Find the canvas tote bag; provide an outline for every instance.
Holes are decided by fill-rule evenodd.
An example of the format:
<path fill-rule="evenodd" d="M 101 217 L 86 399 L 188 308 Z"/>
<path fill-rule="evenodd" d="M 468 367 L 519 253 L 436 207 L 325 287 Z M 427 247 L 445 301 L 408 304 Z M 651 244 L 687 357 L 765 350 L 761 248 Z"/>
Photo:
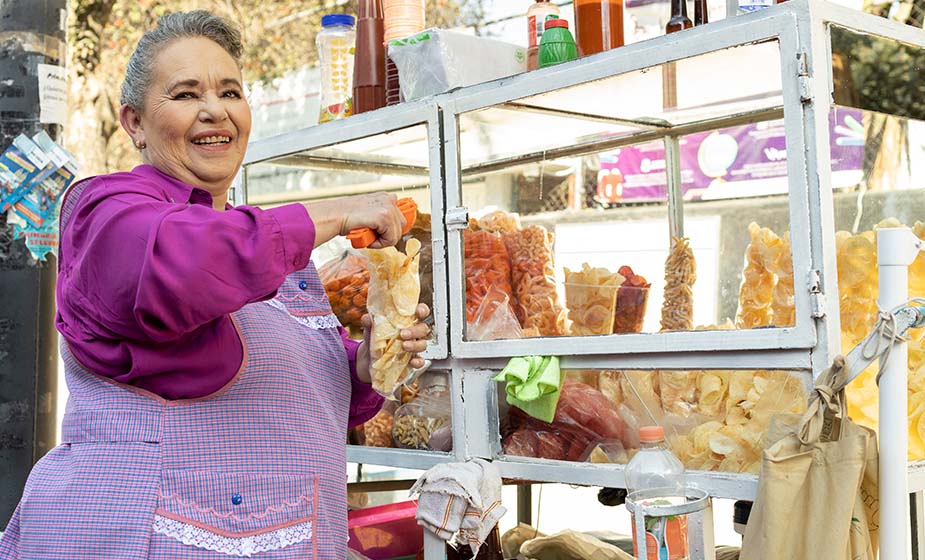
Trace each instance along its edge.
<path fill-rule="evenodd" d="M 848 416 L 844 392 L 845 360 L 840 356 L 817 380 L 804 415 L 776 415 L 767 436 L 768 445 L 763 454 L 757 497 L 750 514 L 743 542 L 741 560 L 875 560 L 879 526 L 878 475 L 878 457 L 876 435 L 872 430 L 854 424 Z"/>

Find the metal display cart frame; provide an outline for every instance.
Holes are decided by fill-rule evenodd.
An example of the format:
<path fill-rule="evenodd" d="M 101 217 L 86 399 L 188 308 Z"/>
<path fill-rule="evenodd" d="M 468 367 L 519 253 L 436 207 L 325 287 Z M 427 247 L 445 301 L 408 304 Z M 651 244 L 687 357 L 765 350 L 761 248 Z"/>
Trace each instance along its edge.
<path fill-rule="evenodd" d="M 831 26 L 925 49 L 925 31 L 817 0 L 791 0 L 774 7 L 530 72 L 254 142 L 248 150 L 239 202 L 247 202 L 247 167 L 260 163 L 342 169 L 364 167 L 402 172 L 358 153 L 338 161 L 304 156 L 311 150 L 424 124 L 429 162 L 424 173 L 430 182 L 433 228 L 435 341 L 427 352 L 435 369 L 450 370 L 454 450 L 446 453 L 348 446 L 348 461 L 424 470 L 438 463 L 479 457 L 495 460 L 505 478 L 612 487 L 623 486 L 623 467 L 503 456 L 500 445 L 497 386 L 491 379 L 512 355 L 560 355 L 562 369 L 759 369 L 801 371 L 808 383 L 842 351 L 840 328 L 829 127 L 829 117 L 834 105 Z M 684 230 L 678 139 L 686 134 L 782 118 L 786 129 L 789 224 L 793 250 L 795 326 L 732 331 L 699 331 L 487 341 L 466 341 L 462 233 L 468 224 L 468 210 L 464 205 L 464 177 L 554 157 L 576 156 L 655 139 L 665 143 L 669 195 L 666 210 L 671 234 L 681 236 Z M 691 57 L 771 42 L 778 46 L 780 75 L 780 102 L 748 111 L 676 123 L 664 114 L 633 122 L 640 132 L 584 144 L 575 144 L 476 165 L 466 165 L 461 155 L 460 122 L 466 115 L 506 104 L 518 103 L 517 111 L 619 122 L 611 116 L 577 113 L 530 103 L 547 93 L 680 62 Z M 690 471 L 687 482 L 717 497 L 752 500 L 757 489 L 757 477 L 745 474 Z M 925 468 L 920 464 L 907 465 L 912 503 L 914 557 L 925 559 Z M 427 559 L 443 557 L 439 544 L 428 540 Z"/>

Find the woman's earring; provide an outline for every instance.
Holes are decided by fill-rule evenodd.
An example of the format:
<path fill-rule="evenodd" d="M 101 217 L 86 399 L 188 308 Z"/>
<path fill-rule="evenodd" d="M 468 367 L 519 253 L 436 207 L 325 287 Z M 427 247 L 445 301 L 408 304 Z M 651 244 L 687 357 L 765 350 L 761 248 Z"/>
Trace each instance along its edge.
<path fill-rule="evenodd" d="M 146 148 L 146 143 L 143 141 L 139 142 L 135 142 L 134 145 L 136 149 L 142 150 Z"/>

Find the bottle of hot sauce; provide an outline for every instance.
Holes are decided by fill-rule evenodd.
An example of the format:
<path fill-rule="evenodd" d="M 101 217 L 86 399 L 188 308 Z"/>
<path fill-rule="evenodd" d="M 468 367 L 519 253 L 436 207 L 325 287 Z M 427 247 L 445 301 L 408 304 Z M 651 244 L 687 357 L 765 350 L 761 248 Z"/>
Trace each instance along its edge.
<path fill-rule="evenodd" d="M 671 16 L 666 26 L 666 34 L 672 33 L 693 27 L 693 23 L 687 14 L 687 7 L 686 0 L 671 0 Z"/>
<path fill-rule="evenodd" d="M 708 23 L 708 9 L 707 0 L 695 0 L 694 11 L 694 25 L 697 26 L 702 25 Z"/>
<path fill-rule="evenodd" d="M 527 13 L 528 25 L 528 39 L 527 62 L 528 71 L 538 68 L 538 58 L 539 46 L 545 27 L 545 23 L 547 16 L 552 15 L 558 17 L 560 13 L 559 6 L 548 0 L 536 0 L 534 4 L 530 6 Z"/>
<path fill-rule="evenodd" d="M 586 56 L 599 52 L 623 46 L 624 42 L 624 7 L 623 0 L 574 0 L 574 19 L 577 45 L 579 56 Z"/>

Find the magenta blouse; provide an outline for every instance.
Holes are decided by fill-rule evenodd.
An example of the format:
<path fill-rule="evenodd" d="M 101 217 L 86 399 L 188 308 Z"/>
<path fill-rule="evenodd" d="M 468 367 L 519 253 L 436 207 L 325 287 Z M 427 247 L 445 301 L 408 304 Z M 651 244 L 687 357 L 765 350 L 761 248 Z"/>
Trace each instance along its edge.
<path fill-rule="evenodd" d="M 92 178 L 61 234 L 56 325 L 75 357 L 89 370 L 122 383 L 143 388 L 168 399 L 198 398 L 216 392 L 232 379 L 242 363 L 242 346 L 229 314 L 248 304 L 272 298 L 287 275 L 308 267 L 316 230 L 303 204 L 292 204 L 266 210 L 248 206 L 228 207 L 223 213 L 212 209 L 212 196 L 206 191 L 181 182 L 146 164 L 129 171 Z M 374 416 L 383 399 L 356 376 L 356 355 L 358 344 L 341 331 L 352 377 L 351 427 Z"/>

